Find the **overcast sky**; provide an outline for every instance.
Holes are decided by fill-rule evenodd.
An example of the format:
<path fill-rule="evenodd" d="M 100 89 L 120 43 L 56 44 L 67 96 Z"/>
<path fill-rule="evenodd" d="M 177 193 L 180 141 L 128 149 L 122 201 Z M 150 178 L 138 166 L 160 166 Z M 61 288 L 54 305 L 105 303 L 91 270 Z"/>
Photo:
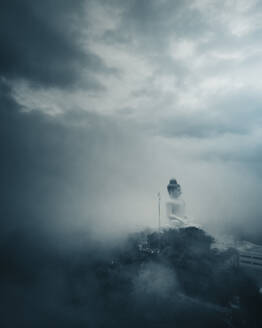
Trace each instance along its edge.
<path fill-rule="evenodd" d="M 0 53 L 1 159 L 2 192 L 5 229 L 46 226 L 52 230 L 69 232 L 78 228 L 104 235 L 141 226 L 155 226 L 157 222 L 157 191 L 161 191 L 164 199 L 169 178 L 175 177 L 181 185 L 188 212 L 207 229 L 261 235 L 262 231 L 261 179 L 262 139 L 261 82 L 262 60 L 262 7 L 260 1 L 156 0 L 95 1 L 83 0 L 2 0 L 0 7 Z"/>

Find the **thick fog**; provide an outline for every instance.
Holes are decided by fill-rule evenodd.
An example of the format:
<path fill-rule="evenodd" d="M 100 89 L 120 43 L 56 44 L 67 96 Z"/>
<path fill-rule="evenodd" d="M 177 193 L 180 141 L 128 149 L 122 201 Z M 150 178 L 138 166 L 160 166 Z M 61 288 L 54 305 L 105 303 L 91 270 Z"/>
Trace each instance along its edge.
<path fill-rule="evenodd" d="M 154 230 L 158 224 L 158 192 L 161 193 L 161 225 L 166 227 L 165 203 L 169 197 L 166 188 L 170 178 L 176 178 L 181 187 L 187 216 L 193 218 L 200 228 L 216 237 L 238 238 L 262 243 L 261 166 L 261 104 L 261 17 L 262 9 L 259 1 L 212 1 L 130 0 L 126 1 L 54 0 L 2 0 L 0 6 L 0 109 L 1 251 L 1 285 L 4 291 L 1 301 L 6 306 L 5 321 L 7 327 L 22 326 L 39 326 L 39 318 L 45 318 L 42 325 L 52 322 L 44 313 L 55 313 L 54 324 L 58 322 L 64 327 L 86 326 L 86 319 L 81 306 L 72 311 L 72 294 L 82 295 L 83 288 L 85 305 L 92 303 L 92 296 L 98 302 L 92 305 L 92 313 L 99 313 L 104 305 L 98 292 L 105 281 L 98 288 L 98 279 L 94 275 L 97 262 L 112 260 L 110 253 L 114 247 L 121 247 L 130 233 L 150 228 Z M 160 295 L 164 300 L 169 299 L 169 289 L 180 290 L 175 271 L 170 267 L 169 263 L 148 263 L 133 275 L 132 267 L 121 271 L 121 282 L 131 272 L 133 296 L 147 293 L 145 307 L 151 295 Z M 146 282 L 154 279 L 154 289 Z M 71 301 L 65 304 L 68 294 Z M 86 279 L 88 288 L 84 289 Z"/>

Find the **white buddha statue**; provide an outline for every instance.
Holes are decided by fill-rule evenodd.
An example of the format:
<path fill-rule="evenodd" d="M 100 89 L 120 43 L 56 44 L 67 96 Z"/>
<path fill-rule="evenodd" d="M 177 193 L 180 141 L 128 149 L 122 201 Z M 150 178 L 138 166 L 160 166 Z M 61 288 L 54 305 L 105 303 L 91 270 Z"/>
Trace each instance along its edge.
<path fill-rule="evenodd" d="M 179 184 L 177 183 L 176 179 L 171 179 L 167 187 L 170 199 L 166 204 L 167 214 L 167 216 L 169 220 L 169 224 L 173 227 L 178 228 L 183 227 L 186 225 L 185 206 L 185 202 L 180 198 L 181 194 L 181 188 Z"/>

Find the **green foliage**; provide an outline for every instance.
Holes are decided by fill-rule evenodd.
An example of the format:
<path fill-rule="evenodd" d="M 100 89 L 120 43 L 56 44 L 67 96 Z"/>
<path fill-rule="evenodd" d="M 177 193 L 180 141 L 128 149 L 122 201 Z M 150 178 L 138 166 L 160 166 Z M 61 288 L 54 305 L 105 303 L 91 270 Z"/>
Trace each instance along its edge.
<path fill-rule="evenodd" d="M 176 321 L 185 311 L 185 306 L 198 313 L 204 321 L 208 318 L 216 321 L 217 313 L 222 313 L 222 322 L 218 326 L 225 327 L 229 324 L 234 327 L 249 327 L 246 323 L 251 323 L 255 314 L 261 323 L 261 315 L 256 313 L 256 309 L 262 305 L 262 301 L 258 293 L 258 289 L 254 282 L 247 278 L 237 265 L 237 252 L 233 249 L 219 251 L 211 246 L 215 240 L 202 230 L 194 227 L 178 229 L 171 229 L 163 231 L 159 234 L 155 232 L 143 232 L 130 235 L 124 246 L 114 251 L 114 260 L 109 264 L 102 264 L 104 275 L 100 277 L 104 297 L 110 304 L 111 311 L 117 307 L 117 303 L 121 302 L 123 317 L 128 316 L 136 295 L 135 302 L 141 306 L 137 310 L 140 314 L 140 322 L 146 320 L 143 313 L 150 308 L 150 315 L 156 319 L 154 309 L 164 311 L 164 317 L 169 320 L 174 320 L 174 307 L 176 312 Z M 139 292 L 135 286 L 138 280 Z M 162 284 L 165 293 L 161 292 Z M 169 285 L 169 281 L 176 281 Z"/>

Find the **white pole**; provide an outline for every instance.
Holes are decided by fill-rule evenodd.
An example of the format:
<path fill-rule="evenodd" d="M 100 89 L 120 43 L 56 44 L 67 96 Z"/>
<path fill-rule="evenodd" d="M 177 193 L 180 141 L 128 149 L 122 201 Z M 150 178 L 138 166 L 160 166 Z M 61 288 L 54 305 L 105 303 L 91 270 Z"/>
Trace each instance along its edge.
<path fill-rule="evenodd" d="M 161 225 L 160 226 L 161 214 L 160 210 L 161 208 L 160 207 L 161 195 L 159 191 L 158 196 L 158 230 L 160 234 L 160 227 Z"/>

